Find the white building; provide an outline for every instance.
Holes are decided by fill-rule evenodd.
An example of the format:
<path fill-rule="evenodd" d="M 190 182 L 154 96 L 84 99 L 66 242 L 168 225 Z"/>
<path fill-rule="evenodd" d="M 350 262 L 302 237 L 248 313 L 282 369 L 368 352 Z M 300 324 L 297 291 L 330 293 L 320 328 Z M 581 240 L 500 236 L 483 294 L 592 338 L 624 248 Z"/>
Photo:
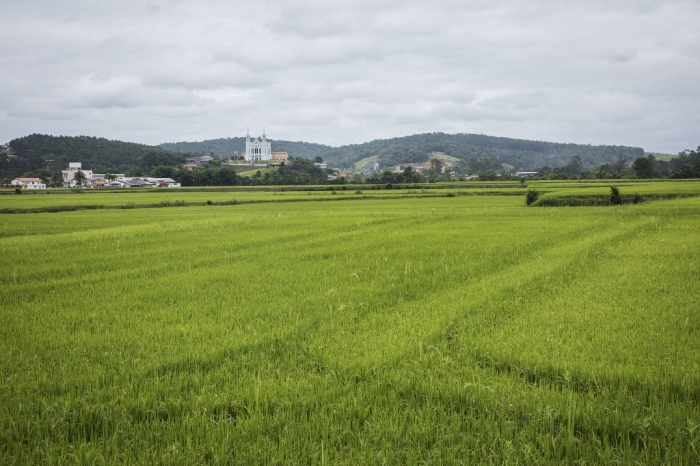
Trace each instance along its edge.
<path fill-rule="evenodd" d="M 247 132 L 246 141 L 246 149 L 245 160 L 250 162 L 267 161 L 271 160 L 272 158 L 271 142 L 267 141 L 264 130 L 261 138 L 255 138 L 251 140 L 249 132 Z"/>
<path fill-rule="evenodd" d="M 46 189 L 47 186 L 43 182 L 40 178 L 17 178 L 11 181 L 11 185 L 16 187 L 30 189 Z"/>
<path fill-rule="evenodd" d="M 82 171 L 85 176 L 88 180 L 92 179 L 93 175 L 92 170 L 82 170 L 82 166 L 80 162 L 75 163 L 69 163 L 69 169 L 62 171 L 63 181 L 71 185 L 71 186 L 75 185 L 74 179 L 75 175 L 78 171 Z"/>
<path fill-rule="evenodd" d="M 160 178 L 146 177 L 145 180 L 153 184 L 157 187 L 181 187 L 181 184 L 170 178 Z"/>

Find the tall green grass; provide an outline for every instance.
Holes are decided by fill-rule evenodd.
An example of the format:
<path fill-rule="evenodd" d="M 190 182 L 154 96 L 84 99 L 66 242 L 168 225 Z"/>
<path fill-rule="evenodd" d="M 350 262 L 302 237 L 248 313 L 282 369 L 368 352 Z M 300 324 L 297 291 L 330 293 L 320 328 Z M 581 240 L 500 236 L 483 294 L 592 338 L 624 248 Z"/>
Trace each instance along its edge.
<path fill-rule="evenodd" d="M 421 199 L 366 200 L 348 203 L 289 203 L 160 209 L 104 210 L 4 216 L 0 228 L 0 355 L 0 463 L 360 464 L 481 463 L 697 464 L 700 459 L 700 296 L 697 290 L 700 199 L 687 199 L 610 208 L 527 209 L 521 197 L 459 196 Z"/>

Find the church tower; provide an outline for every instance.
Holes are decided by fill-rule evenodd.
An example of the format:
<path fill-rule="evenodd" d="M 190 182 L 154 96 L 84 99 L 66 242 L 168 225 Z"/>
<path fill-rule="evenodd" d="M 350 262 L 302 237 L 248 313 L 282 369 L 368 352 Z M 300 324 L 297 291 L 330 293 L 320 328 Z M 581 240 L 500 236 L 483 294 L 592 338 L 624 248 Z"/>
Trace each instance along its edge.
<path fill-rule="evenodd" d="M 271 142 L 267 141 L 265 130 L 263 130 L 262 138 L 258 137 L 251 140 L 250 135 L 248 130 L 246 137 L 246 151 L 245 160 L 250 162 L 267 161 L 271 160 L 272 153 L 271 148 Z"/>

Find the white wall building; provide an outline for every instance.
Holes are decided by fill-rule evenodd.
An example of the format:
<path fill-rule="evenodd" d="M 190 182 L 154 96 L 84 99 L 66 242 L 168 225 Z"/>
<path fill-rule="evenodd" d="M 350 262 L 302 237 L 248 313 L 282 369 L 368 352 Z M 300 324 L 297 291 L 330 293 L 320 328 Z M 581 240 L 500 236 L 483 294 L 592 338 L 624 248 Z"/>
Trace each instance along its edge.
<path fill-rule="evenodd" d="M 146 177 L 145 180 L 153 184 L 157 187 L 181 187 L 181 184 L 170 178 L 160 178 Z"/>
<path fill-rule="evenodd" d="M 16 178 L 11 181 L 11 185 L 16 187 L 30 189 L 46 189 L 47 185 L 42 182 L 44 181 L 39 178 Z"/>
<path fill-rule="evenodd" d="M 80 162 L 75 163 L 69 163 L 69 169 L 62 171 L 62 174 L 64 183 L 68 183 L 72 186 L 75 185 L 74 179 L 75 175 L 78 171 L 82 171 L 85 176 L 88 180 L 92 179 L 93 175 L 92 170 L 82 170 L 82 166 Z"/>
<path fill-rule="evenodd" d="M 248 130 L 246 138 L 246 149 L 245 160 L 250 162 L 267 161 L 271 160 L 272 158 L 271 142 L 267 141 L 265 132 L 264 130 L 261 138 L 255 138 L 251 140 L 250 135 Z"/>

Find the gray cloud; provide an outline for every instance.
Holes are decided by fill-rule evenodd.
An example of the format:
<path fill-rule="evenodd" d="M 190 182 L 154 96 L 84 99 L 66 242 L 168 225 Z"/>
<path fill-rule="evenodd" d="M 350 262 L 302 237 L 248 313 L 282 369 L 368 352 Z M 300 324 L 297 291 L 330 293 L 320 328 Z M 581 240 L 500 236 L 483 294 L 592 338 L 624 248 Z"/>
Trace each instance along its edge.
<path fill-rule="evenodd" d="M 700 122 L 700 33 L 694 23 L 700 15 L 700 5 L 695 1 L 608 0 L 580 1 L 532 0 L 403 2 L 396 0 L 307 0 L 291 2 L 272 0 L 250 3 L 220 1 L 192 2 L 170 0 L 103 2 L 68 0 L 25 2 L 9 0 L 0 23 L 0 133 L 0 142 L 35 132 L 58 134 L 88 134 L 148 143 L 234 136 L 265 125 L 271 138 L 342 144 L 430 131 L 472 132 L 552 141 L 638 145 L 653 151 L 675 152 L 700 145 L 696 130 Z"/>

